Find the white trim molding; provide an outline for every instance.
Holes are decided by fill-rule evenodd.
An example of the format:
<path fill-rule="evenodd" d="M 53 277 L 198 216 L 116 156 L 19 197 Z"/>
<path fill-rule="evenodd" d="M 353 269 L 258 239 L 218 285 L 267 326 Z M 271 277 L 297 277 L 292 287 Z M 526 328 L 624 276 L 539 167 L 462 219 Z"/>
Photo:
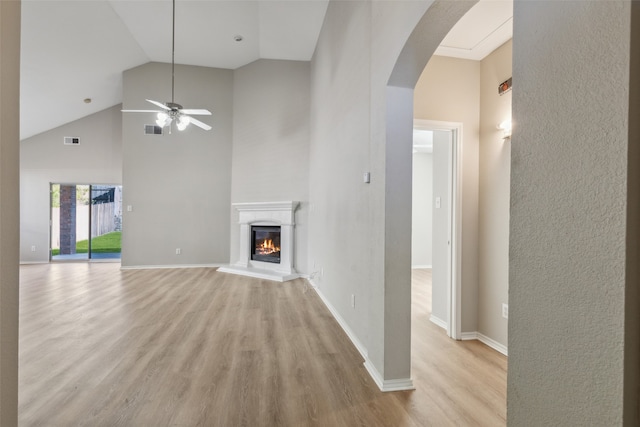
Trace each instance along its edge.
<path fill-rule="evenodd" d="M 222 266 L 222 264 L 181 264 L 177 265 L 148 265 L 126 266 L 121 266 L 120 270 L 134 270 L 157 269 L 174 269 L 197 268 L 217 268 Z"/>
<path fill-rule="evenodd" d="M 448 329 L 448 327 L 447 322 L 431 314 L 429 320 L 436 325 L 446 330 Z"/>
<path fill-rule="evenodd" d="M 466 332 L 462 334 L 461 340 L 477 340 L 506 356 L 508 356 L 508 348 L 504 345 L 500 343 L 485 335 L 478 332 Z"/>
<path fill-rule="evenodd" d="M 338 312 L 323 294 L 316 283 L 311 279 L 307 280 L 340 326 L 356 348 L 364 360 L 364 366 L 371 377 L 382 392 L 416 390 L 411 378 L 402 379 L 384 380 L 382 376 L 368 357 L 368 351 Z"/>
<path fill-rule="evenodd" d="M 326 298 L 320 290 L 318 286 L 311 278 L 307 280 L 335 319 L 352 342 L 358 351 L 365 360 L 368 360 L 368 351 L 366 348 L 359 340 L 344 320 L 337 311 L 332 305 Z"/>
<path fill-rule="evenodd" d="M 402 379 L 384 380 L 378 371 L 368 358 L 364 364 L 365 369 L 366 369 L 374 381 L 378 386 L 382 392 L 404 391 L 415 390 L 415 387 L 411 378 Z"/>

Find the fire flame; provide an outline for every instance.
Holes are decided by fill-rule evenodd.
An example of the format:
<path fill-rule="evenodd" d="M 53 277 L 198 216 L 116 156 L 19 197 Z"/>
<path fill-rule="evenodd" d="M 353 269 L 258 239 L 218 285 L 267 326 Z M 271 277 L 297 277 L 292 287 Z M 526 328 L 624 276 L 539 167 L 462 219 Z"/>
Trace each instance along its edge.
<path fill-rule="evenodd" d="M 275 253 L 280 251 L 280 247 L 276 245 L 274 245 L 273 241 L 270 239 L 266 239 L 260 244 L 259 244 L 257 248 L 260 254 L 270 254 Z"/>

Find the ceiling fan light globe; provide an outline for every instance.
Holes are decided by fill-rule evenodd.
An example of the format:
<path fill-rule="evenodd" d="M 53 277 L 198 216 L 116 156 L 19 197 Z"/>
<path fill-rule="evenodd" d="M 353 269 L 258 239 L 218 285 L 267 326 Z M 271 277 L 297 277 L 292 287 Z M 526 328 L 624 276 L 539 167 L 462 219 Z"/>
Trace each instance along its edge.
<path fill-rule="evenodd" d="M 185 121 L 183 116 L 178 121 L 176 125 L 178 130 L 181 131 L 185 130 L 189 124 L 190 123 L 188 119 L 188 117 Z"/>
<path fill-rule="evenodd" d="M 165 121 L 165 120 L 170 117 L 165 113 L 163 112 L 158 112 L 157 117 L 158 121 Z"/>
<path fill-rule="evenodd" d="M 167 125 L 171 122 L 171 119 L 167 116 L 163 119 L 158 118 L 156 121 L 156 124 L 161 127 L 165 127 Z"/>

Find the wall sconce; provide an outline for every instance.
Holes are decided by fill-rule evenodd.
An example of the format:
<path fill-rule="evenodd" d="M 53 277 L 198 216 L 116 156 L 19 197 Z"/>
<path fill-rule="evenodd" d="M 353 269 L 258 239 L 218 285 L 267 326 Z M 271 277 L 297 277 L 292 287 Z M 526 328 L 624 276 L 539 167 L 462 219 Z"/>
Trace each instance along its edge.
<path fill-rule="evenodd" d="M 501 123 L 498 127 L 499 130 L 500 128 L 503 132 L 503 139 L 506 139 L 511 138 L 512 130 L 512 124 L 510 119 Z"/>

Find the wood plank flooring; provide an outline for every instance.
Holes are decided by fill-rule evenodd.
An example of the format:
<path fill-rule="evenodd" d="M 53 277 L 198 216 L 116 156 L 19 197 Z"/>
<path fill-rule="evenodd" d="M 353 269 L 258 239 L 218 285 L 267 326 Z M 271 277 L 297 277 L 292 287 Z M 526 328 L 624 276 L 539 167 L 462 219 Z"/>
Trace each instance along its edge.
<path fill-rule="evenodd" d="M 21 265 L 19 426 L 345 426 L 499 426 L 505 424 L 506 358 L 478 342 L 455 342 L 446 337 L 444 331 L 428 321 L 430 306 L 430 271 L 417 270 L 414 275 L 413 344 L 413 376 L 417 390 L 409 392 L 381 393 L 362 365 L 363 360 L 310 286 L 302 279 L 282 284 L 221 273 L 209 268 L 120 271 L 118 263 Z"/>

